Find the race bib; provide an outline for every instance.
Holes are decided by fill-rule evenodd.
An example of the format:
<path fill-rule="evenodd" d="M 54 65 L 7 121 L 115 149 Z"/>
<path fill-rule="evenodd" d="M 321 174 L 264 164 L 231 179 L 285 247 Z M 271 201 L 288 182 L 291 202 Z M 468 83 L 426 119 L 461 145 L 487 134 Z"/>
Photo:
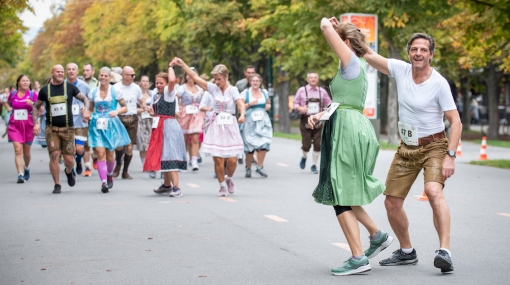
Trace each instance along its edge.
<path fill-rule="evenodd" d="M 79 115 L 80 113 L 80 109 L 78 104 L 73 104 L 72 107 L 72 112 L 73 116 Z"/>
<path fill-rule="evenodd" d="M 186 114 L 197 114 L 199 111 L 198 107 L 193 105 L 186 105 Z"/>
<path fill-rule="evenodd" d="M 254 111 L 251 113 L 251 117 L 253 121 L 259 121 L 263 119 L 264 115 L 265 112 L 261 110 L 257 110 L 259 111 Z"/>
<path fill-rule="evenodd" d="M 107 130 L 108 124 L 108 122 L 109 118 L 98 118 L 96 121 L 96 128 L 99 130 Z"/>
<path fill-rule="evenodd" d="M 25 109 L 21 109 L 17 110 L 13 110 L 14 115 L 14 119 L 19 121 L 20 120 L 27 120 L 28 118 L 28 111 Z"/>
<path fill-rule="evenodd" d="M 319 104 L 319 102 L 309 102 L 308 105 L 307 115 L 311 115 L 319 113 L 320 109 Z"/>
<path fill-rule="evenodd" d="M 341 103 L 331 103 L 331 104 L 327 109 L 326 111 L 320 119 L 322 121 L 324 121 L 329 120 L 329 119 L 334 112 L 335 112 L 337 108 L 340 104 Z"/>
<path fill-rule="evenodd" d="M 152 118 L 153 117 L 149 114 L 150 113 L 146 111 L 141 113 L 141 118 L 144 119 Z"/>
<path fill-rule="evenodd" d="M 405 124 L 401 122 L 398 122 L 399 133 L 402 140 L 406 145 L 417 146 L 418 146 L 418 127 L 409 124 Z"/>
<path fill-rule="evenodd" d="M 160 117 L 155 117 L 153 118 L 152 127 L 153 129 L 157 128 L 159 123 Z"/>
<path fill-rule="evenodd" d="M 51 113 L 53 117 L 61 116 L 66 115 L 67 110 L 66 105 L 65 103 L 60 103 L 56 104 L 52 104 L 51 107 Z"/>
<path fill-rule="evenodd" d="M 230 125 L 232 124 L 232 120 L 233 116 L 230 113 L 222 112 L 216 116 L 216 119 L 219 125 Z"/>

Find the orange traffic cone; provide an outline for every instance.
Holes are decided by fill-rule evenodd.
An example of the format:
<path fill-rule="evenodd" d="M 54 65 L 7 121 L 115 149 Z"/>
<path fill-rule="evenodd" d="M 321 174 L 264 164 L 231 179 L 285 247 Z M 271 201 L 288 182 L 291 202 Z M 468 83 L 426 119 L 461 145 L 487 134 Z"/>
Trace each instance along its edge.
<path fill-rule="evenodd" d="M 428 201 L 428 198 L 425 192 L 425 190 L 423 190 L 423 192 L 421 196 L 416 196 L 418 200 L 424 201 Z"/>
<path fill-rule="evenodd" d="M 459 142 L 456 152 L 456 156 L 462 156 L 462 152 L 461 141 L 459 138 Z"/>
<path fill-rule="evenodd" d="M 482 139 L 481 147 L 480 151 L 480 155 L 478 159 L 479 160 L 487 160 L 487 154 L 486 145 L 487 145 L 486 141 L 486 137 L 484 136 Z"/>

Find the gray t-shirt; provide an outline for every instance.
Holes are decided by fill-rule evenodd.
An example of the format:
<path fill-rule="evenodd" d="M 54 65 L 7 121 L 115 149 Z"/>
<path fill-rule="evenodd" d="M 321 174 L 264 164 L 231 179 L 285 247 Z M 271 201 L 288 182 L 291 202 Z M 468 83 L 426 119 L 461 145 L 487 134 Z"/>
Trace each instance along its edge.
<path fill-rule="evenodd" d="M 346 67 L 344 68 L 341 67 L 341 62 L 339 63 L 341 72 L 341 77 L 345 80 L 352 80 L 358 77 L 360 73 L 360 60 L 356 55 L 355 53 L 351 51 L 351 57 Z"/>

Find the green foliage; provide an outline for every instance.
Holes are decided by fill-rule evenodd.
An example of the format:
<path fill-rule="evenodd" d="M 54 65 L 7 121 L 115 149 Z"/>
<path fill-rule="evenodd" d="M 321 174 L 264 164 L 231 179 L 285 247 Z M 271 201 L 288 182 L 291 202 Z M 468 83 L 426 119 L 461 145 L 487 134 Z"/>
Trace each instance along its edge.
<path fill-rule="evenodd" d="M 487 145 L 492 146 L 499 147 L 510 148 L 510 141 L 496 140 L 487 140 Z M 481 144 L 481 140 L 473 140 L 472 142 L 477 144 Z"/>

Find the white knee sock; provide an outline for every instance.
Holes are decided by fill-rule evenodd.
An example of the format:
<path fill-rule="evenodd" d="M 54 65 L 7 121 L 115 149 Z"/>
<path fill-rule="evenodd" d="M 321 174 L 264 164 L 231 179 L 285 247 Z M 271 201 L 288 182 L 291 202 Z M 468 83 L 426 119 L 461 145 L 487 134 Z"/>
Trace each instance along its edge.
<path fill-rule="evenodd" d="M 303 155 L 303 159 L 304 157 L 306 160 L 308 152 L 306 151 L 302 151 Z"/>
<path fill-rule="evenodd" d="M 320 155 L 320 150 L 319 152 L 313 151 L 313 165 L 317 165 L 317 162 Z"/>

